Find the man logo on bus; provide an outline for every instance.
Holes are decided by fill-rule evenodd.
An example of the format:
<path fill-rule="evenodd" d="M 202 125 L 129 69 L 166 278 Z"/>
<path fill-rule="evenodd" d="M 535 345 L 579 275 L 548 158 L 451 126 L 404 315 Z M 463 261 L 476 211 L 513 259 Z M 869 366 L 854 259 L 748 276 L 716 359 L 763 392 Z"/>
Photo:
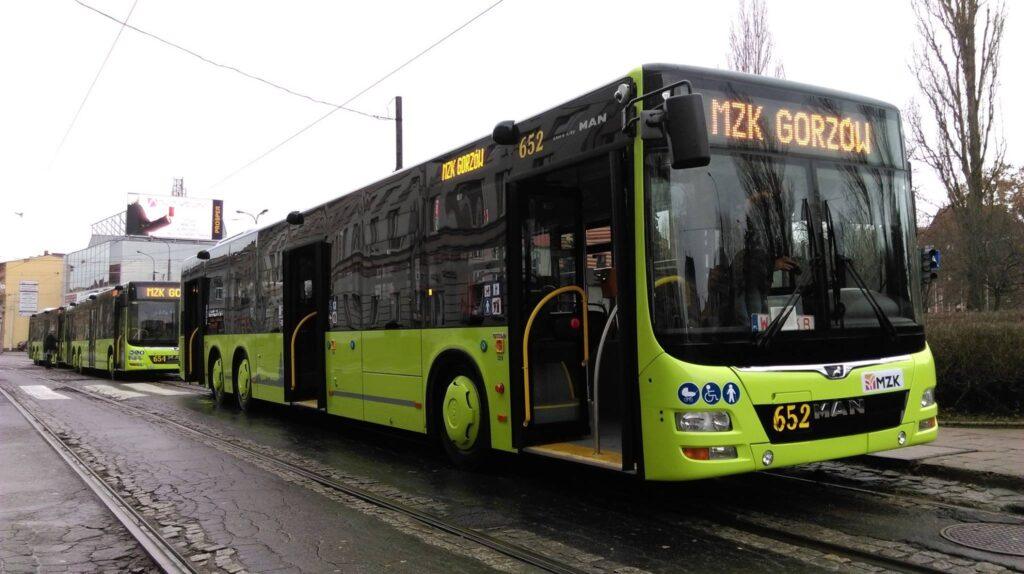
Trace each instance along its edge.
<path fill-rule="evenodd" d="M 846 366 L 842 364 L 837 364 L 835 365 L 825 365 L 824 369 L 826 377 L 834 380 L 843 378 L 846 374 Z"/>

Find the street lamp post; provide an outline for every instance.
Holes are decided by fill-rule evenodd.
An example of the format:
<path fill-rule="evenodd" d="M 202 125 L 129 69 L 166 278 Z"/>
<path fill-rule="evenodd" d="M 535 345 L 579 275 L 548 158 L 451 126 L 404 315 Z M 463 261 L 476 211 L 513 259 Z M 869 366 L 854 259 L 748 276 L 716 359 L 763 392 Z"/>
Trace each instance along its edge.
<path fill-rule="evenodd" d="M 260 217 L 268 212 L 268 209 L 263 209 L 263 210 L 255 214 L 242 210 L 236 210 L 236 213 L 249 216 L 253 220 L 254 226 L 258 225 L 258 221 Z"/>
<path fill-rule="evenodd" d="M 165 281 L 170 281 L 171 269 L 171 244 L 169 243 L 164 244 L 167 248 L 168 253 L 167 258 L 167 269 L 165 279 Z"/>
<path fill-rule="evenodd" d="M 136 253 L 143 255 L 150 258 L 152 262 L 152 281 L 156 281 L 156 267 L 155 258 L 148 254 L 141 251 L 142 250 L 137 250 Z"/>

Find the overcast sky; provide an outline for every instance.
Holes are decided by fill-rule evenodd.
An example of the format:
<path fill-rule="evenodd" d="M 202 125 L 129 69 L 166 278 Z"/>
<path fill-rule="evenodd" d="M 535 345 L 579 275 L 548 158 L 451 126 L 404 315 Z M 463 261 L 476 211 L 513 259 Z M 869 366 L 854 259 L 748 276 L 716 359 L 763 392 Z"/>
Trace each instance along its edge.
<path fill-rule="evenodd" d="M 128 193 L 169 194 L 174 177 L 183 177 L 190 196 L 224 198 L 229 234 L 251 225 L 233 218 L 235 210 L 268 210 L 272 218 L 331 199 L 390 173 L 394 165 L 393 123 L 340 111 L 265 158 L 224 181 L 225 177 L 332 108 L 283 92 L 203 62 L 129 29 L 124 31 L 63 147 L 56 151 L 120 26 L 70 0 L 0 0 L 0 260 L 54 251 L 71 252 L 88 244 L 90 224 L 124 209 Z M 387 115 L 393 95 L 404 96 L 407 166 L 487 134 L 498 120 L 523 118 L 609 81 L 646 61 L 724 67 L 730 23 L 737 7 L 733 1 L 559 2 L 549 0 L 508 0 L 350 105 L 366 112 Z M 366 2 L 278 2 L 187 0 L 138 0 L 130 23 L 213 59 L 325 101 L 341 103 L 496 1 Z M 904 107 L 916 93 L 907 67 L 916 37 L 909 2 L 874 0 L 840 2 L 768 0 L 770 23 L 789 79 L 871 96 Z M 1003 55 L 1001 114 L 1011 162 L 1024 165 L 1024 112 L 1010 104 L 1024 100 L 1024 76 L 1014 70 L 1024 55 L 1018 3 L 1010 3 Z M 129 13 L 134 0 L 83 0 L 122 19 Z M 942 196 L 932 178 L 921 172 L 917 178 L 937 200 Z"/>

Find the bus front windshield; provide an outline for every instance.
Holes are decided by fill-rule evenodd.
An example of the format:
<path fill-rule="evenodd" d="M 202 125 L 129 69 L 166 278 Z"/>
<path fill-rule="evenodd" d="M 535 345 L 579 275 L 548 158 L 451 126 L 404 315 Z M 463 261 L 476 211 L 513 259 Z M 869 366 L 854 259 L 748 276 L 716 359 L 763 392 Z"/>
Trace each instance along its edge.
<path fill-rule="evenodd" d="M 177 345 L 178 329 L 178 301 L 139 300 L 130 302 L 128 321 L 128 343 L 137 346 L 173 346 Z"/>
<path fill-rule="evenodd" d="M 915 231 L 911 193 L 903 170 L 767 154 L 717 151 L 708 167 L 672 171 L 663 151 L 649 152 L 645 167 L 649 197 L 648 250 L 654 328 L 657 334 L 686 342 L 755 342 L 771 326 L 793 340 L 861 329 L 879 330 L 886 319 L 897 330 L 917 326 L 921 310 L 918 295 L 920 266 L 915 263 Z"/>

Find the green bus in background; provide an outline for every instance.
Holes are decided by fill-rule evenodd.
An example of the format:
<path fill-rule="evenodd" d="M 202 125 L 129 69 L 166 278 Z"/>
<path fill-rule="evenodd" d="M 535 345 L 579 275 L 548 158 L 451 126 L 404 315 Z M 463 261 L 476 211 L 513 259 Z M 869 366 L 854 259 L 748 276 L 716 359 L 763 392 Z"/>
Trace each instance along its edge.
<path fill-rule="evenodd" d="M 499 123 L 489 136 L 281 221 L 227 240 L 187 261 L 182 276 L 181 377 L 208 385 L 219 402 L 249 409 L 255 400 L 306 406 L 329 414 L 432 435 L 459 464 L 476 464 L 491 450 L 526 452 L 631 473 L 650 480 L 690 480 L 836 458 L 931 441 L 936 437 L 935 370 L 922 325 L 922 259 L 916 247 L 915 216 L 898 109 L 884 102 L 796 83 L 715 70 L 648 64 L 578 98 L 523 121 Z"/>
<path fill-rule="evenodd" d="M 63 327 L 65 307 L 43 309 L 30 317 L 28 340 L 26 350 L 29 358 L 37 365 L 53 366 L 60 363 L 61 359 L 59 355 L 59 338 Z M 48 353 L 47 345 L 48 339 L 52 346 Z"/>
<path fill-rule="evenodd" d="M 127 373 L 172 373 L 178 370 L 178 355 L 177 342 L 180 290 L 180 284 L 165 282 L 131 282 L 125 285 L 90 295 L 88 299 L 69 308 L 66 314 L 60 343 L 62 362 L 79 371 L 93 369 L 105 371 L 112 379 Z"/>

